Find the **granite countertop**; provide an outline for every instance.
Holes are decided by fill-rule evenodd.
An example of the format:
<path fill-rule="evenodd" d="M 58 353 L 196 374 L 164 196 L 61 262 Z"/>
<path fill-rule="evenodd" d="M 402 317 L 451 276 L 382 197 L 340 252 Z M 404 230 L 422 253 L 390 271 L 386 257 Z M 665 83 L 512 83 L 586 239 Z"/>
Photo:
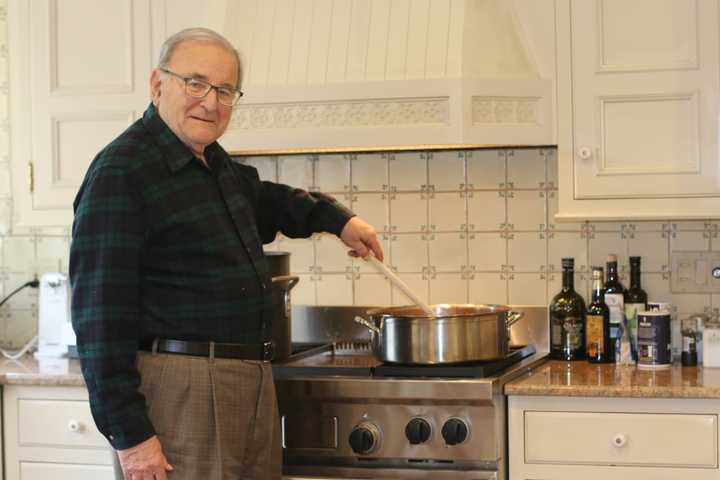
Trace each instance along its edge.
<path fill-rule="evenodd" d="M 0 385 L 26 385 L 49 386 L 86 386 L 81 373 L 79 360 L 62 358 L 37 359 L 30 355 L 26 355 L 17 360 L 0 359 Z"/>
<path fill-rule="evenodd" d="M 585 361 L 567 362 L 553 360 L 546 362 L 524 375 L 505 385 L 505 395 L 542 396 L 622 397 L 689 398 L 720 399 L 720 368 L 683 367 L 678 363 L 666 370 L 650 370 L 640 369 L 634 366 L 617 366 L 613 364 L 591 364 Z"/>

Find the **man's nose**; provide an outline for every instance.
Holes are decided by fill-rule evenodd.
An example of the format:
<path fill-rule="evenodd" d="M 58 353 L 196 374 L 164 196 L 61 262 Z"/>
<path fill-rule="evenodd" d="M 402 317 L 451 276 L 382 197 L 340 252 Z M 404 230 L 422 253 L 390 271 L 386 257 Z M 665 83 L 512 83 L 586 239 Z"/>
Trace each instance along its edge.
<path fill-rule="evenodd" d="M 218 93 L 215 88 L 211 88 L 202 100 L 202 104 L 209 110 L 215 110 L 218 106 Z"/>

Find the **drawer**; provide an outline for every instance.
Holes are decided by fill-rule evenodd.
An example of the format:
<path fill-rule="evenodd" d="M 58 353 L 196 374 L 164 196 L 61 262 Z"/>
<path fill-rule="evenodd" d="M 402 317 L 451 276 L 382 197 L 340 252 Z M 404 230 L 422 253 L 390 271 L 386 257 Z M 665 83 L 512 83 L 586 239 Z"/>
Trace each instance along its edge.
<path fill-rule="evenodd" d="M 717 468 L 717 415 L 701 414 L 659 414 L 526 411 L 524 415 L 525 443 L 525 463 L 654 466 Z"/>
<path fill-rule="evenodd" d="M 54 446 L 61 447 L 108 448 L 108 442 L 99 432 L 96 428 L 90 410 L 89 402 L 85 400 L 56 400 L 18 399 L 18 434 L 19 444 L 23 446 Z"/>
<path fill-rule="evenodd" d="M 22 480 L 115 480 L 113 467 L 109 466 L 105 466 L 74 464 L 42 463 L 28 462 L 22 462 L 20 466 L 20 473 Z"/>

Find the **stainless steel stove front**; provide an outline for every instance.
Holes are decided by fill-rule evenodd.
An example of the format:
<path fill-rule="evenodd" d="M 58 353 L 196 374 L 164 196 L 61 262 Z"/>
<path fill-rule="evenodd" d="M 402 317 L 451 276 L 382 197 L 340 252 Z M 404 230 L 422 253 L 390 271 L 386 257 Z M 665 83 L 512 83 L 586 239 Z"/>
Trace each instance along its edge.
<path fill-rule="evenodd" d="M 512 307 L 525 312 L 525 318 L 512 327 L 511 340 L 514 345 L 534 345 L 536 353 L 492 378 L 432 379 L 380 378 L 376 376 L 348 376 L 346 369 L 367 366 L 356 357 L 313 357 L 289 366 L 276 380 L 280 413 L 283 421 L 284 475 L 287 480 L 369 479 L 507 480 L 506 399 L 503 394 L 504 384 L 543 362 L 548 350 L 547 313 L 543 307 Z M 319 374 L 310 367 L 335 366 Z M 319 322 L 324 331 L 333 331 L 327 322 Z M 310 336 L 304 341 L 320 341 L 328 339 Z M 354 324 L 344 317 L 337 325 Z M 357 341 L 355 337 L 331 339 Z M 443 427 L 450 422 L 443 437 Z M 295 311 L 292 325 L 295 333 Z"/>
<path fill-rule="evenodd" d="M 505 397 L 498 392 L 492 380 L 439 380 L 369 379 L 329 377 L 320 378 L 284 379 L 276 382 L 280 401 L 285 470 L 286 474 L 322 473 L 327 478 L 333 471 L 348 469 L 372 476 L 356 476 L 344 478 L 414 478 L 418 477 L 388 476 L 392 470 L 394 475 L 417 475 L 417 471 L 433 472 L 435 476 L 447 472 L 455 474 L 456 479 L 459 472 L 475 472 L 470 478 L 504 478 L 505 424 Z"/>

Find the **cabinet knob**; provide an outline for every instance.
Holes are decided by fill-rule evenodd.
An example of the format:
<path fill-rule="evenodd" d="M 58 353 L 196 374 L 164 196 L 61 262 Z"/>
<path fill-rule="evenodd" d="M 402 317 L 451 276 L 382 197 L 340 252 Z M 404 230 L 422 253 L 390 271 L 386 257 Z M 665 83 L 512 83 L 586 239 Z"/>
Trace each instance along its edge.
<path fill-rule="evenodd" d="M 616 434 L 613 438 L 612 443 L 614 446 L 619 448 L 624 446 L 625 445 L 627 440 L 625 435 L 623 434 Z"/>
<path fill-rule="evenodd" d="M 82 429 L 82 425 L 79 421 L 71 419 L 68 423 L 68 430 L 75 433 L 80 432 Z"/>
<path fill-rule="evenodd" d="M 583 146 L 578 148 L 578 152 L 577 152 L 580 159 L 587 160 L 591 158 L 592 156 L 592 148 L 587 146 Z"/>

